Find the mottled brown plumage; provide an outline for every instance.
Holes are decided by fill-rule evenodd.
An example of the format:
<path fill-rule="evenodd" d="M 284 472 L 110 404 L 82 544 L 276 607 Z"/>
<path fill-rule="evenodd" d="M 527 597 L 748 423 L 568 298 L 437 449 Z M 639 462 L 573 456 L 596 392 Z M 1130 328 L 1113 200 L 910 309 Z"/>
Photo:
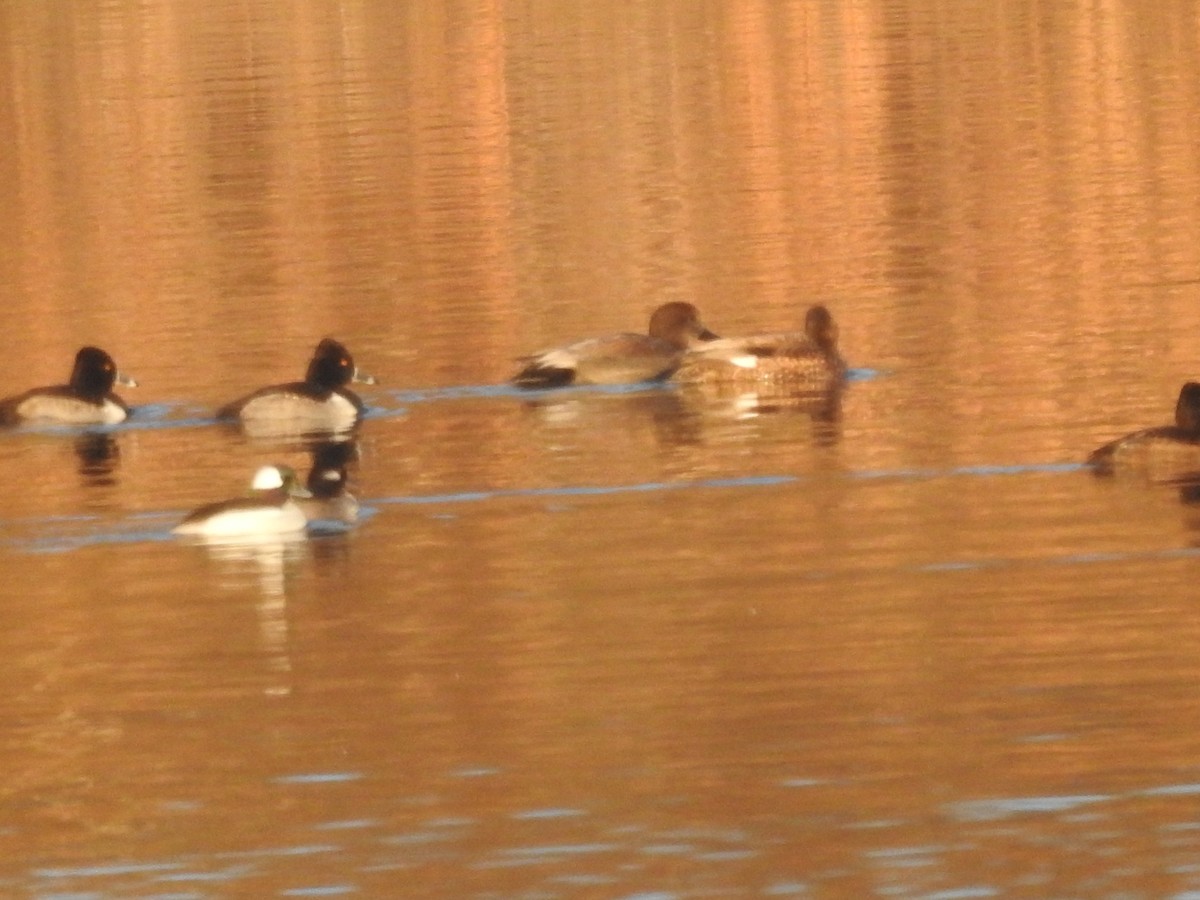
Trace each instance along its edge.
<path fill-rule="evenodd" d="M 817 305 L 807 311 L 804 332 L 773 333 L 718 339 L 690 348 L 675 376 L 677 381 L 699 383 L 730 383 L 793 382 L 822 387 L 842 379 L 847 367 L 838 350 L 838 328 L 825 306 Z"/>

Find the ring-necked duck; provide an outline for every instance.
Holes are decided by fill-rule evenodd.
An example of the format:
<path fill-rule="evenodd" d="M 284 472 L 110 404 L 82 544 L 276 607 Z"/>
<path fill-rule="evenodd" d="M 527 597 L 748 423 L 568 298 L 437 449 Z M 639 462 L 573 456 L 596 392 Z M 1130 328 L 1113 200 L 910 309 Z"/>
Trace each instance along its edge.
<path fill-rule="evenodd" d="M 306 486 L 311 497 L 296 502 L 310 521 L 324 521 L 351 524 L 357 520 L 359 505 L 357 499 L 347 491 L 347 463 L 354 458 L 356 450 L 352 441 L 322 443 L 313 451 L 313 462 L 306 480 Z"/>
<path fill-rule="evenodd" d="M 345 386 L 352 382 L 375 384 L 375 378 L 359 371 L 346 347 L 332 338 L 325 338 L 317 346 L 309 363 L 304 380 L 262 388 L 221 408 L 217 414 L 218 418 L 236 418 L 249 427 L 261 425 L 269 429 L 290 428 L 297 430 L 341 430 L 353 425 L 364 410 L 364 404 L 357 395 Z"/>
<path fill-rule="evenodd" d="M 521 388 L 551 388 L 575 384 L 598 385 L 627 384 L 659 380 L 669 377 L 679 365 L 684 352 L 697 342 L 713 340 L 717 336 L 705 328 L 694 305 L 683 302 L 671 302 L 657 308 L 650 319 L 648 334 L 621 333 L 588 339 L 521 358 L 524 366 L 511 380 Z"/>
<path fill-rule="evenodd" d="M 846 371 L 846 364 L 838 351 L 838 328 L 827 308 L 822 305 L 814 305 L 806 312 L 804 332 L 769 333 L 740 337 L 724 338 L 693 347 L 685 357 L 676 379 L 681 381 L 718 383 L 722 382 L 783 381 L 827 384 L 841 379 Z"/>
<path fill-rule="evenodd" d="M 1175 411 L 1175 424 L 1148 428 L 1126 435 L 1099 448 L 1089 455 L 1088 462 L 1102 472 L 1112 472 L 1117 466 L 1141 469 L 1155 479 L 1172 479 L 1195 475 L 1200 476 L 1200 383 L 1188 382 L 1183 385 L 1178 396 Z"/>
<path fill-rule="evenodd" d="M 258 469 L 253 477 L 249 495 L 208 504 L 193 511 L 172 529 L 174 534 L 207 537 L 230 537 L 297 534 L 304 531 L 308 520 L 295 499 L 306 497 L 308 492 L 298 485 L 294 471 L 285 466 L 267 465 Z"/>
<path fill-rule="evenodd" d="M 75 425 L 112 424 L 124 421 L 129 416 L 129 408 L 122 399 L 111 391 L 115 383 L 133 388 L 138 383 L 120 372 L 109 354 L 97 347 L 85 346 L 77 352 L 69 384 L 37 388 L 0 401 L 0 424 L 11 424 L 35 420 Z"/>

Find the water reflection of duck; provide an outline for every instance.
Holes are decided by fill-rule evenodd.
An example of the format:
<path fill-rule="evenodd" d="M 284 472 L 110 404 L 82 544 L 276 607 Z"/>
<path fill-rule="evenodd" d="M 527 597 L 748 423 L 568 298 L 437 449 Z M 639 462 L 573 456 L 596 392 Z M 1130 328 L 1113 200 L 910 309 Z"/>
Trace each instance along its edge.
<path fill-rule="evenodd" d="M 74 442 L 74 449 L 79 462 L 79 473 L 93 483 L 102 484 L 112 483 L 113 472 L 119 461 L 120 452 L 117 442 L 109 433 L 86 433 L 78 436 Z"/>
<path fill-rule="evenodd" d="M 115 384 L 131 387 L 136 386 L 136 381 L 121 373 L 110 355 L 97 347 L 85 346 L 77 352 L 68 384 L 36 388 L 0 401 L 0 424 L 9 425 L 27 421 L 43 421 L 69 425 L 114 424 L 124 421 L 129 415 L 129 406 L 111 390 Z"/>
<path fill-rule="evenodd" d="M 764 383 L 757 385 L 743 385 L 717 382 L 685 385 L 680 393 L 688 400 L 689 407 L 706 426 L 713 426 L 719 422 L 735 423 L 736 430 L 724 431 L 726 441 L 739 434 L 745 439 L 757 434 L 757 428 L 768 421 L 797 420 L 802 423 L 807 420 L 811 429 L 811 438 L 817 445 L 828 446 L 837 444 L 841 437 L 843 382 L 837 382 L 823 389 L 817 390 L 781 383 Z"/>
<path fill-rule="evenodd" d="M 838 351 L 838 328 L 827 308 L 816 304 L 807 311 L 803 332 L 772 333 L 717 339 L 691 348 L 674 378 L 682 382 L 717 383 L 802 383 L 822 387 L 839 382 L 845 376 L 846 364 Z"/>
<path fill-rule="evenodd" d="M 331 338 L 325 338 L 317 346 L 309 362 L 304 380 L 265 387 L 228 404 L 218 411 L 217 418 L 238 419 L 247 430 L 271 433 L 342 431 L 355 425 L 365 408 L 362 399 L 346 386 L 352 382 L 375 384 L 375 378 L 358 370 L 351 355 L 344 345 Z"/>
<path fill-rule="evenodd" d="M 686 350 L 698 342 L 715 339 L 716 335 L 705 328 L 694 304 L 676 301 L 662 305 L 655 310 L 650 320 L 648 334 L 621 333 L 586 339 L 560 347 L 544 350 L 521 359 L 524 367 L 510 380 L 518 387 L 535 389 L 561 387 L 569 385 L 600 385 L 631 384 L 666 379 L 676 370 Z"/>
<path fill-rule="evenodd" d="M 222 539 L 250 538 L 304 533 L 308 519 L 294 500 L 309 493 L 297 485 L 295 473 L 289 467 L 270 465 L 259 468 L 253 478 L 249 495 L 208 504 L 196 509 L 173 529 L 173 534 Z"/>
<path fill-rule="evenodd" d="M 318 444 L 313 451 L 313 460 L 305 485 L 311 497 L 297 499 L 297 504 L 309 520 L 316 522 L 324 521 L 351 524 L 357 520 L 359 508 L 358 500 L 347 491 L 348 478 L 347 465 L 356 456 L 357 448 L 351 440 Z"/>
<path fill-rule="evenodd" d="M 1088 458 L 1088 463 L 1102 474 L 1109 474 L 1120 468 L 1143 472 L 1156 481 L 1200 479 L 1200 383 L 1188 382 L 1181 387 L 1175 410 L 1175 424 L 1142 429 L 1124 436 L 1097 449 Z"/>

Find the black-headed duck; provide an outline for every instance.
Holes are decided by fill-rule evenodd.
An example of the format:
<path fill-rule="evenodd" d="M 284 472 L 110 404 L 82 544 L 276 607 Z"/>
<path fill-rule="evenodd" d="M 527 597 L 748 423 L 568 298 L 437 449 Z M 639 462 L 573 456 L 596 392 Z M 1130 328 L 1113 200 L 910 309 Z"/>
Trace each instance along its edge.
<path fill-rule="evenodd" d="M 1136 431 L 1102 446 L 1089 455 L 1088 463 L 1104 474 L 1119 468 L 1141 469 L 1155 479 L 1171 480 L 1193 476 L 1200 478 L 1200 383 L 1186 382 L 1180 390 L 1175 409 L 1175 423 Z"/>
<path fill-rule="evenodd" d="M 262 427 L 267 430 L 288 429 L 299 431 L 334 431 L 349 428 L 357 422 L 365 408 L 361 399 L 345 386 L 352 382 L 375 384 L 374 378 L 358 370 L 351 355 L 344 345 L 331 338 L 325 338 L 318 344 L 308 365 L 304 380 L 265 387 L 222 407 L 217 414 L 218 418 L 239 420 L 248 428 Z"/>
<path fill-rule="evenodd" d="M 0 424 L 9 425 L 33 421 L 72 425 L 116 424 L 126 420 L 130 411 L 126 403 L 112 391 L 114 384 L 131 387 L 136 386 L 136 382 L 119 371 L 110 355 L 97 347 L 86 346 L 77 351 L 69 382 L 63 385 L 36 388 L 0 401 Z"/>

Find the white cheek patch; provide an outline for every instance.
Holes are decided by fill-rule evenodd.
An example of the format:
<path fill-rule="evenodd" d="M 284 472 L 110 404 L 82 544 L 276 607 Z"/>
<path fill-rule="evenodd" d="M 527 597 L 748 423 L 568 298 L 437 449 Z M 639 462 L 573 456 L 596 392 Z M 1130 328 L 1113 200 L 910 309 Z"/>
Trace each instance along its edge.
<path fill-rule="evenodd" d="M 750 369 L 754 369 L 758 367 L 758 357 L 750 354 L 731 356 L 728 361 L 733 365 L 741 368 Z"/>
<path fill-rule="evenodd" d="M 256 471 L 251 484 L 251 490 L 262 491 L 275 490 L 283 487 L 284 483 L 281 473 L 275 466 L 265 466 Z"/>

